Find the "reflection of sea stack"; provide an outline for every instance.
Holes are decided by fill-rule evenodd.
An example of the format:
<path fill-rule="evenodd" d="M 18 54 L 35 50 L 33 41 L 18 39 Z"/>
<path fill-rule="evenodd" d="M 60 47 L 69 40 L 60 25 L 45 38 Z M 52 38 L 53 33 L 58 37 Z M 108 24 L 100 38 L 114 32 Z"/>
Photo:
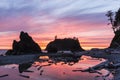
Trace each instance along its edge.
<path fill-rule="evenodd" d="M 13 41 L 12 50 L 8 50 L 6 53 L 6 55 L 18 55 L 28 53 L 37 53 L 41 52 L 41 49 L 38 44 L 33 41 L 32 37 L 31 37 L 26 33 L 22 31 L 20 34 L 20 41 L 17 42 L 16 40 Z"/>
<path fill-rule="evenodd" d="M 78 39 L 76 38 L 71 39 L 73 38 L 65 38 L 63 39 L 56 39 L 48 44 L 46 48 L 47 51 L 50 52 L 64 51 L 73 51 L 71 52 L 78 51 L 84 51 L 81 47 Z"/>

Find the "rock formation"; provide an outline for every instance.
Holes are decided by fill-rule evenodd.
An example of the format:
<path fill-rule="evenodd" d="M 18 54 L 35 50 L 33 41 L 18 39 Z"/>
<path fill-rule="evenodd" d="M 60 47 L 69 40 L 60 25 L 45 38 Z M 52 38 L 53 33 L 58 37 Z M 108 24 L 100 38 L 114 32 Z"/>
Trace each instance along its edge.
<path fill-rule="evenodd" d="M 120 30 L 118 31 L 116 31 L 114 38 L 112 40 L 109 48 L 120 48 Z"/>
<path fill-rule="evenodd" d="M 75 38 L 71 39 L 73 38 L 66 38 L 62 39 L 56 39 L 48 44 L 46 48 L 47 51 L 50 52 L 64 51 L 73 51 L 71 52 L 78 51 L 84 51 L 81 47 L 78 39 L 77 38 L 73 39 Z"/>
<path fill-rule="evenodd" d="M 112 17 L 114 17 L 109 15 L 110 18 L 108 19 L 110 20 L 111 17 L 111 22 L 113 30 L 115 34 L 115 35 L 112 41 L 111 42 L 109 49 L 110 48 L 120 48 L 120 9 L 118 9 L 118 10 L 115 14 L 114 18 L 112 20 Z M 109 14 L 110 14 L 110 13 L 109 12 Z"/>
<path fill-rule="evenodd" d="M 29 54 L 34 53 L 40 53 L 41 51 L 41 49 L 37 43 L 33 41 L 35 40 L 31 39 L 33 38 L 29 36 L 28 33 L 26 33 L 22 31 L 20 34 L 20 38 L 19 36 L 20 40 L 21 41 L 18 41 L 14 40 L 12 46 L 12 50 L 8 50 L 6 53 L 6 55 L 16 55 L 27 54 L 31 53 Z"/>

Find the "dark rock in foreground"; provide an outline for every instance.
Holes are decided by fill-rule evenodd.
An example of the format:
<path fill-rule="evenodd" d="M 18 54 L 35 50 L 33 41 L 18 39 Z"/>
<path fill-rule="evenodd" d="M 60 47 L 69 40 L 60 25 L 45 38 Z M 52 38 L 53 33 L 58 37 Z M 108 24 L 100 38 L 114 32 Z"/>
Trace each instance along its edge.
<path fill-rule="evenodd" d="M 35 40 L 31 39 L 33 38 L 29 36 L 28 33 L 26 33 L 22 31 L 20 34 L 20 41 L 18 41 L 14 40 L 12 46 L 12 50 L 8 50 L 6 53 L 6 55 L 18 55 L 30 53 L 40 53 L 41 51 L 41 49 L 37 43 L 33 41 Z"/>
<path fill-rule="evenodd" d="M 19 70 L 19 73 L 22 73 L 23 72 L 32 66 L 32 63 L 22 63 L 24 64 L 19 64 L 19 68 L 18 66 Z"/>
<path fill-rule="evenodd" d="M 84 51 L 81 47 L 78 39 L 77 38 L 73 39 L 75 38 L 71 39 L 73 38 L 66 38 L 62 39 L 56 39 L 48 44 L 46 48 L 47 51 L 50 52 L 64 51 L 73 51 L 71 52 L 78 51 Z"/>

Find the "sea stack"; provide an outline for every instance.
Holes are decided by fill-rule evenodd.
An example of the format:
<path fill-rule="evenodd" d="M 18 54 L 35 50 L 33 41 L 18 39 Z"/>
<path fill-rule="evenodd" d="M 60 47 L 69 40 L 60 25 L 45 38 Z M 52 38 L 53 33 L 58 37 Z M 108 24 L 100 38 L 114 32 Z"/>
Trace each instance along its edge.
<path fill-rule="evenodd" d="M 81 48 L 78 38 L 71 38 L 57 39 L 55 37 L 55 40 L 50 42 L 50 44 L 49 42 L 46 48 L 47 51 L 50 52 L 64 51 L 70 51 L 74 52 L 79 51 L 85 51 Z"/>
<path fill-rule="evenodd" d="M 14 40 L 12 46 L 12 50 L 8 50 L 6 53 L 6 55 L 16 55 L 27 54 L 31 54 L 40 53 L 41 51 L 41 49 L 37 43 L 33 40 L 31 36 L 28 35 L 28 33 L 21 31 L 19 38 L 20 38 L 20 41 L 18 41 Z"/>
<path fill-rule="evenodd" d="M 119 30 L 115 32 L 115 35 L 112 40 L 109 48 L 120 48 L 120 30 Z"/>
<path fill-rule="evenodd" d="M 115 35 L 114 38 L 112 40 L 109 48 L 120 48 L 120 7 L 117 12 L 115 13 L 115 17 L 113 19 L 108 19 L 113 21 L 111 21 L 112 27 Z M 111 14 L 109 13 L 109 14 Z M 111 17 L 111 16 L 109 15 Z"/>

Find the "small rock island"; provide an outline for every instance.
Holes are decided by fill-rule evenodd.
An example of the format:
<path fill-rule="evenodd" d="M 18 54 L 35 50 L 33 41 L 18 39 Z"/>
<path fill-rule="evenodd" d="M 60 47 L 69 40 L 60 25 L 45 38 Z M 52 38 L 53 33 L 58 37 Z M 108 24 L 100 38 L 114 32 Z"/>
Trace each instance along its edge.
<path fill-rule="evenodd" d="M 12 45 L 12 49 L 7 51 L 6 54 L 7 55 L 18 55 L 27 54 L 31 54 L 40 53 L 41 51 L 41 49 L 37 43 L 33 40 L 31 36 L 28 35 L 28 33 L 21 31 L 19 38 L 20 38 L 20 41 L 18 41 L 14 40 Z"/>
<path fill-rule="evenodd" d="M 84 49 L 82 49 L 82 47 L 80 45 L 78 38 L 71 38 L 57 39 L 55 37 L 55 40 L 50 42 L 50 44 L 49 42 L 46 48 L 47 51 L 50 52 L 64 51 L 70 51 L 74 52 L 77 51 L 84 51 Z"/>

